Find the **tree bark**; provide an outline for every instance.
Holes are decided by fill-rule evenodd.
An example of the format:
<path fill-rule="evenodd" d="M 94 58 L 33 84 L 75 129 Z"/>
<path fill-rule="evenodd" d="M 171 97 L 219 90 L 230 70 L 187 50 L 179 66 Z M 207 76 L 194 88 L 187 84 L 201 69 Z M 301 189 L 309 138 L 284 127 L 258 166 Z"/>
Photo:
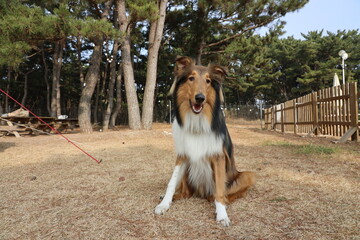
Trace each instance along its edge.
<path fill-rule="evenodd" d="M 55 43 L 53 57 L 53 65 L 52 84 L 51 105 L 51 109 L 50 116 L 52 117 L 56 117 L 57 115 L 61 115 L 60 96 L 60 76 L 62 63 L 63 51 L 63 45 L 65 41 L 66 40 L 60 40 Z"/>
<path fill-rule="evenodd" d="M 144 129 L 151 129 L 153 120 L 154 100 L 154 94 L 156 85 L 157 73 L 158 54 L 163 33 L 166 11 L 167 0 L 158 0 L 158 10 L 159 17 L 155 20 L 151 22 L 149 37 L 149 39 L 147 69 L 146 81 L 144 97 L 143 101 L 142 116 L 142 121 Z"/>
<path fill-rule="evenodd" d="M 103 121 L 103 113 L 103 105 L 102 103 L 104 99 L 105 101 L 105 93 L 107 77 L 108 74 L 107 74 L 109 66 L 109 65 L 108 61 L 105 61 L 104 68 L 101 73 L 101 78 L 100 76 L 101 81 L 98 82 L 96 90 L 95 104 L 94 111 L 94 123 L 98 123 L 102 121 Z M 106 44 L 105 52 L 104 50 L 106 56 L 107 58 L 108 46 L 108 41 Z M 99 118 L 100 116 L 100 120 Z"/>
<path fill-rule="evenodd" d="M 28 93 L 28 75 L 34 71 L 36 70 L 34 69 L 32 69 L 30 70 L 24 74 L 24 81 L 23 96 L 21 103 L 21 104 L 25 106 L 26 101 Z"/>
<path fill-rule="evenodd" d="M 46 87 L 46 107 L 49 115 L 51 114 L 50 99 L 50 88 L 48 76 L 48 66 L 46 62 L 45 55 L 44 47 L 42 47 L 42 58 L 44 69 L 44 80 Z"/>
<path fill-rule="evenodd" d="M 82 48 L 81 50 L 82 44 L 82 42 L 80 36 L 77 36 L 76 49 L 77 47 L 77 58 L 79 70 L 79 76 L 81 87 L 83 87 L 83 84 L 85 80 L 84 79 L 84 72 L 82 66 L 81 58 L 81 54 Z"/>
<path fill-rule="evenodd" d="M 61 112 L 61 103 L 60 88 L 60 74 L 59 72 L 58 85 L 57 83 L 56 98 L 56 116 L 58 116 L 62 115 Z"/>
<path fill-rule="evenodd" d="M 8 67 L 7 78 L 6 90 L 5 90 L 9 95 L 11 77 L 12 73 L 11 75 L 12 70 L 11 67 Z M 9 113 L 10 112 L 9 105 L 9 99 L 7 95 L 5 97 L 5 113 Z"/>
<path fill-rule="evenodd" d="M 89 67 L 85 77 L 85 85 L 82 91 L 79 106 L 78 120 L 81 131 L 86 133 L 90 133 L 93 131 L 91 123 L 91 99 L 95 89 L 97 83 L 99 79 L 100 66 L 102 53 L 102 46 L 103 42 L 101 38 L 94 41 L 95 44 L 91 58 Z"/>
<path fill-rule="evenodd" d="M 129 121 L 129 125 L 130 129 L 141 129 L 141 122 L 139 106 L 136 90 L 135 84 L 134 73 L 131 56 L 131 49 L 130 36 L 131 28 L 128 19 L 126 15 L 125 0 L 117 0 L 117 8 L 119 23 L 119 27 L 120 31 L 124 34 L 121 45 L 122 55 L 121 55 L 123 71 L 126 93 L 128 112 Z"/>
<path fill-rule="evenodd" d="M 95 98 L 95 102 L 93 110 L 93 121 L 96 125 L 98 122 L 98 107 L 99 103 L 100 87 L 100 83 L 102 82 L 98 81 L 97 80 L 96 89 Z"/>
<path fill-rule="evenodd" d="M 103 131 L 104 131 L 108 130 L 109 126 L 110 118 L 114 103 L 114 90 L 116 79 L 116 58 L 118 50 L 118 41 L 114 41 L 114 43 L 112 51 L 112 60 L 110 64 L 110 79 L 108 89 L 107 100 L 107 104 L 106 108 L 104 112 L 103 123 Z"/>
<path fill-rule="evenodd" d="M 99 37 L 94 39 L 94 44 L 95 44 L 91 58 L 89 67 L 84 80 L 85 85 L 82 91 L 79 104 L 79 108 L 78 119 L 80 128 L 82 132 L 89 133 L 93 131 L 91 123 L 91 99 L 93 95 L 96 85 L 99 80 L 100 74 L 100 67 L 102 54 L 103 42 L 103 38 Z M 101 19 L 106 22 L 113 1 L 107 1 L 105 4 L 105 9 L 101 15 Z"/>
<path fill-rule="evenodd" d="M 28 84 L 28 74 L 25 74 L 24 78 L 24 82 L 23 97 L 21 103 L 22 105 L 26 105 L 25 104 L 27 98 L 28 90 L 28 86 L 27 88 Z"/>
<path fill-rule="evenodd" d="M 202 63 L 202 59 L 203 51 L 205 45 L 204 36 L 201 36 L 201 39 L 200 44 L 199 44 L 197 53 L 196 57 L 195 61 L 196 59 L 196 64 L 199 65 L 203 64 Z"/>
<path fill-rule="evenodd" d="M 118 74 L 116 78 L 116 104 L 111 115 L 110 122 L 110 128 L 113 128 L 116 124 L 116 119 L 121 110 L 122 104 L 122 94 L 121 90 L 122 86 L 122 78 L 121 69 L 119 69 Z"/>

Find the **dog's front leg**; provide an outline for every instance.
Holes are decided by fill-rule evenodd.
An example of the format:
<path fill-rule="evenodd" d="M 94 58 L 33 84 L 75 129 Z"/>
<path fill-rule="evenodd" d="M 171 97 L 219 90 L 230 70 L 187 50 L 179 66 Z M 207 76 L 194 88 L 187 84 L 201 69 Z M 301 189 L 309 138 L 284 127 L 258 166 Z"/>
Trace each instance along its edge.
<path fill-rule="evenodd" d="M 212 164 L 214 173 L 215 187 L 215 193 L 214 193 L 216 212 L 216 218 L 217 222 L 218 222 L 225 226 L 229 226 L 230 224 L 230 220 L 228 217 L 226 209 L 226 198 L 225 194 L 226 184 L 226 176 L 225 161 L 225 157 L 221 156 L 217 156 L 212 159 Z"/>
<path fill-rule="evenodd" d="M 185 170 L 185 162 L 186 158 L 182 156 L 178 156 L 176 161 L 176 165 L 173 171 L 172 176 L 168 184 L 166 192 L 164 197 L 160 204 L 156 206 L 155 211 L 155 213 L 159 215 L 165 213 L 170 207 L 176 188 L 178 185 L 184 174 Z"/>

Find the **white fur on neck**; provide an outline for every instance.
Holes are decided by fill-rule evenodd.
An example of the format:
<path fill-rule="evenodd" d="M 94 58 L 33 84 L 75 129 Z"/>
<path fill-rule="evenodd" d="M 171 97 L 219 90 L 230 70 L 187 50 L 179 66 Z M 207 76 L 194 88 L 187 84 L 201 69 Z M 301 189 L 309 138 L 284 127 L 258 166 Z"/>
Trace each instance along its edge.
<path fill-rule="evenodd" d="M 204 114 L 195 114 L 191 112 L 187 114 L 186 113 L 185 121 L 184 119 L 183 126 L 184 130 L 190 133 L 197 134 L 203 134 L 210 133 L 211 131 L 211 126 L 207 118 Z"/>
<path fill-rule="evenodd" d="M 172 127 L 175 144 L 176 152 L 179 155 L 184 155 L 189 157 L 191 161 L 198 161 L 204 157 L 222 153 L 223 145 L 221 137 L 212 132 L 210 124 L 205 116 L 201 115 L 196 115 L 192 113 L 188 113 L 182 126 L 179 125 L 176 119 L 174 121 Z"/>
<path fill-rule="evenodd" d="M 210 156 L 222 153 L 223 147 L 223 143 L 221 137 L 212 132 L 210 124 L 205 116 L 201 115 L 196 115 L 192 113 L 188 113 L 182 126 L 179 125 L 176 119 L 174 120 L 172 128 L 173 130 L 173 135 L 175 143 L 176 153 L 179 155 L 187 156 L 190 161 L 189 172 L 189 178 L 191 185 L 197 189 L 201 188 L 205 190 L 204 194 L 209 195 L 213 195 L 214 184 L 213 175 L 210 163 L 207 159 Z"/>

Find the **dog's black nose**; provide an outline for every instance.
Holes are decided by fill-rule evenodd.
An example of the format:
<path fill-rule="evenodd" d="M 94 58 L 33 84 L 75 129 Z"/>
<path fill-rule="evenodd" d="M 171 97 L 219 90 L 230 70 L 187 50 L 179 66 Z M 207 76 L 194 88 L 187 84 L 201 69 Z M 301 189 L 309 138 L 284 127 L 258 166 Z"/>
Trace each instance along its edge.
<path fill-rule="evenodd" d="M 201 104 L 203 101 L 204 103 L 205 97 L 202 93 L 200 93 L 196 95 L 195 98 L 197 104 Z"/>

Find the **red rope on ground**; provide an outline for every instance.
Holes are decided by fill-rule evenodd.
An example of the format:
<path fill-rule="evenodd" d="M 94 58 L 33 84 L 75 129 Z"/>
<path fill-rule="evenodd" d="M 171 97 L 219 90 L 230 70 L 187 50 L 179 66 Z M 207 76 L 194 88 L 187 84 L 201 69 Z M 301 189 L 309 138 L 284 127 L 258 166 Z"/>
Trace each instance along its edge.
<path fill-rule="evenodd" d="M 101 159 L 100 161 L 95 158 L 81 148 L 73 142 L 63 135 L 56 129 L 52 127 L 47 123 L 39 117 L 33 113 L 31 111 L 16 100 L 7 93 L 0 88 L 0 92 L 4 93 L 5 95 L 11 99 L 16 103 L 22 107 L 23 109 L 27 110 L 31 114 L 38 119 L 47 126 L 61 136 L 74 146 L 77 148 L 89 157 L 95 161 L 99 164 L 101 163 Z"/>

